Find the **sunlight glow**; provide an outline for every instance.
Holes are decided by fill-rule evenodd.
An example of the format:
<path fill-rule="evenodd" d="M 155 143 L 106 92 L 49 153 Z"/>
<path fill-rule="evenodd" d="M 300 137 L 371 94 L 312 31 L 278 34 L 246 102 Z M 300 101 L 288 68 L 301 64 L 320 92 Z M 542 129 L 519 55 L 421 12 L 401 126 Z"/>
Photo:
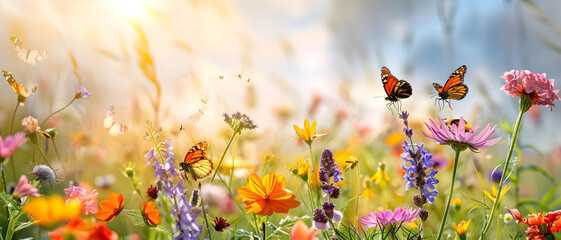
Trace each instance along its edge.
<path fill-rule="evenodd" d="M 110 0 L 109 2 L 112 8 L 113 8 L 119 12 L 123 15 L 128 18 L 135 18 L 139 17 L 144 13 L 147 6 L 147 0 Z"/>

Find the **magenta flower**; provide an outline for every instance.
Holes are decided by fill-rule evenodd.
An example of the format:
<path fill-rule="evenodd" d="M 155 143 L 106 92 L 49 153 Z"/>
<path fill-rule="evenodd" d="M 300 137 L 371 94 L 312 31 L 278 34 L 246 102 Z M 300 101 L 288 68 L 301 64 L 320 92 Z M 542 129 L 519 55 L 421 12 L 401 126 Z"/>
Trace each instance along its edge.
<path fill-rule="evenodd" d="M 30 196 L 39 197 L 40 195 L 37 189 L 30 184 L 29 183 L 27 177 L 24 175 L 22 175 L 19 180 L 12 195 L 15 198 L 20 198 Z"/>
<path fill-rule="evenodd" d="M 532 101 L 532 105 L 543 105 L 552 107 L 555 106 L 554 100 L 561 100 L 558 95 L 559 89 L 553 90 L 554 83 L 554 79 L 546 80 L 546 73 L 538 74 L 534 74 L 527 70 L 518 71 L 512 70 L 511 71 L 505 72 L 501 78 L 505 79 L 505 85 L 500 88 L 510 96 L 517 97 L 523 95 L 529 97 Z"/>
<path fill-rule="evenodd" d="M 25 133 L 21 132 L 18 132 L 13 135 L 8 135 L 4 140 L 0 135 L 0 158 L 6 158 L 11 156 L 15 151 L 18 148 L 24 143 L 28 140 Z"/>
<path fill-rule="evenodd" d="M 461 117 L 458 122 L 456 118 L 445 123 L 439 116 L 440 127 L 430 118 L 430 124 L 425 123 L 430 132 L 434 136 L 429 136 L 423 132 L 425 136 L 439 144 L 450 144 L 454 150 L 464 150 L 469 147 L 473 151 L 491 146 L 497 143 L 502 138 L 500 137 L 495 139 L 489 140 L 489 137 L 495 132 L 496 125 L 491 128 L 489 123 L 479 134 L 475 133 L 479 125 L 479 122 L 473 127 L 469 124 Z"/>
<path fill-rule="evenodd" d="M 396 208 L 394 212 L 390 210 L 381 211 L 380 213 L 374 212 L 367 215 L 363 215 L 360 219 L 360 221 L 366 228 L 370 228 L 375 227 L 379 225 L 384 226 L 388 224 L 394 225 L 395 224 L 400 224 L 414 221 L 419 217 L 420 209 L 416 209 L 414 210 L 408 207 L 404 209 Z"/>
<path fill-rule="evenodd" d="M 66 201 L 67 204 L 73 200 L 77 200 L 80 203 L 82 212 L 87 215 L 90 213 L 96 214 L 99 211 L 96 198 L 98 194 L 97 190 L 92 190 L 88 195 L 86 189 L 80 187 L 74 186 L 70 186 L 70 188 L 64 189 L 65 193 L 70 197 Z"/>

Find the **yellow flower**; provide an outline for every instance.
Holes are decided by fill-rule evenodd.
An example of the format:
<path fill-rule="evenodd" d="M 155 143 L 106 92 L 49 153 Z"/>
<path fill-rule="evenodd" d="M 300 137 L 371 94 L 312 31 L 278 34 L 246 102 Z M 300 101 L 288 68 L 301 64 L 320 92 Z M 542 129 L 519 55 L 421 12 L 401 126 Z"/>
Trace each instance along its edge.
<path fill-rule="evenodd" d="M 246 186 L 238 189 L 237 191 L 242 198 L 248 213 L 250 212 L 259 215 L 264 215 L 271 216 L 274 212 L 281 213 L 288 213 L 289 209 L 294 208 L 300 205 L 293 194 L 283 188 L 286 186 L 286 178 L 280 174 L 267 174 L 261 181 L 261 178 L 255 174 L 248 176 L 248 182 Z"/>
<path fill-rule="evenodd" d="M 309 164 L 308 160 L 305 160 L 301 158 L 300 159 L 298 163 L 298 166 L 295 166 L 294 163 L 291 163 L 291 166 L 287 168 L 292 175 L 295 175 L 302 178 L 305 181 L 309 180 L 308 179 L 309 168 Z"/>
<path fill-rule="evenodd" d="M 497 194 L 497 190 L 495 186 L 493 184 L 492 189 L 492 194 L 488 192 L 485 190 L 483 190 L 485 196 L 489 198 L 492 202 L 494 202 Z M 502 199 L 508 190 L 509 190 L 510 186 L 506 186 L 501 192 L 501 195 L 499 197 L 499 202 L 503 201 L 502 200 Z"/>
<path fill-rule="evenodd" d="M 454 208 L 459 211 L 461 207 L 462 203 L 462 200 L 458 198 L 452 198 L 450 204 L 456 207 Z"/>
<path fill-rule="evenodd" d="M 371 189 L 367 188 L 366 188 L 363 193 L 362 196 L 366 199 L 372 198 L 376 196 L 374 192 Z"/>
<path fill-rule="evenodd" d="M 58 223 L 64 220 L 72 219 L 77 216 L 80 212 L 80 205 L 77 201 L 72 201 L 66 204 L 63 198 L 57 195 L 53 195 L 46 197 L 37 197 L 30 200 L 30 202 L 23 207 L 23 211 L 29 213 L 36 222 L 34 223 L 36 224 L 49 227 L 53 227 Z"/>
<path fill-rule="evenodd" d="M 304 129 L 299 128 L 296 124 L 293 125 L 294 129 L 299 137 L 302 139 L 309 145 L 313 142 L 314 139 L 321 137 L 325 135 L 329 129 L 328 129 L 323 132 L 319 134 L 316 134 L 316 130 L 317 122 L 315 121 L 313 122 L 311 128 L 309 122 L 306 118 L 304 125 Z M 298 137 L 292 136 L 291 137 L 298 139 Z"/>
<path fill-rule="evenodd" d="M 385 171 L 385 164 L 382 162 L 381 162 L 377 165 L 379 165 L 378 170 L 370 179 L 370 181 L 374 181 L 374 183 L 381 187 L 380 188 L 384 189 L 386 185 L 386 183 L 390 182 L 390 179 L 388 175 Z"/>
<path fill-rule="evenodd" d="M 467 229 L 471 220 L 470 220 L 467 222 L 466 223 L 463 219 L 458 226 L 456 223 L 453 223 L 453 226 L 456 231 L 462 240 L 462 236 L 464 240 L 465 239 L 465 235 L 467 231 Z"/>
<path fill-rule="evenodd" d="M 346 167 L 350 165 L 358 163 L 358 161 L 356 157 L 353 152 L 347 149 L 343 150 L 340 150 L 336 152 L 333 156 L 336 163 L 339 164 L 339 168 L 342 172 Z"/>

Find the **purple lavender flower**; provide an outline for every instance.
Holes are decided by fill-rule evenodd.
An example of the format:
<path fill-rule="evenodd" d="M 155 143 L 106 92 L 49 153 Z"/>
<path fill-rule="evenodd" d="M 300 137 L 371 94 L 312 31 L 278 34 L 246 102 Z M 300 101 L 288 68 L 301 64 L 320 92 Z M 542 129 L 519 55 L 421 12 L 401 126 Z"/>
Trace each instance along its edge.
<path fill-rule="evenodd" d="M 319 208 L 317 208 L 314 212 L 312 218 L 313 221 L 312 222 L 313 227 L 317 229 L 324 230 L 329 229 L 329 227 L 328 223 L 329 219 L 324 210 L 325 209 Z"/>
<path fill-rule="evenodd" d="M 339 165 L 334 161 L 333 154 L 330 149 L 325 149 L 322 153 L 321 160 L 320 158 L 319 175 L 320 181 L 325 184 L 329 182 L 329 178 L 333 176 L 333 181 L 336 183 L 343 180 L 343 178 L 338 176 L 341 176 L 342 174 L 341 170 L 338 169 Z"/>
<path fill-rule="evenodd" d="M 404 161 L 402 164 L 402 169 L 406 171 L 404 178 L 407 182 L 405 190 L 415 187 L 418 189 L 422 190 L 422 196 L 427 199 L 429 203 L 434 203 L 434 197 L 438 195 L 438 192 L 433 185 L 439 182 L 435 177 L 437 171 L 432 168 L 435 163 L 431 161 L 432 155 L 427 150 L 423 150 L 424 145 L 419 146 L 415 144 L 414 147 L 417 151 L 413 153 L 413 150 L 406 141 L 403 146 L 405 152 L 400 155 Z"/>
<path fill-rule="evenodd" d="M 11 156 L 15 151 L 17 149 L 24 143 L 28 140 L 25 133 L 21 132 L 18 132 L 13 135 L 7 135 L 4 140 L 0 135 L 0 158 L 6 158 Z"/>
<path fill-rule="evenodd" d="M 411 138 L 413 134 L 413 129 L 409 128 L 408 123 L 408 119 L 409 115 L 407 111 L 402 111 L 400 115 L 399 113 L 399 118 L 402 119 L 405 126 L 405 128 L 403 128 L 403 130 L 407 138 L 411 139 Z"/>

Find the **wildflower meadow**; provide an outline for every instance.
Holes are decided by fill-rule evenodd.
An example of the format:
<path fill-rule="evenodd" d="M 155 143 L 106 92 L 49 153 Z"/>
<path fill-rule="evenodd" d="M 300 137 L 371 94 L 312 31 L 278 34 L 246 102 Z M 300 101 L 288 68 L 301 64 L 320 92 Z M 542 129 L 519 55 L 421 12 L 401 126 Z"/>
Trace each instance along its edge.
<path fill-rule="evenodd" d="M 559 96 L 561 23 L 554 10 L 561 7 L 557 1 L 383 1 L 162 1 L 148 0 L 22 1 L 0 0 L 0 69 L 5 80 L 0 86 L 0 239 L 289 239 L 302 240 L 401 239 L 561 239 L 561 193 L 557 184 L 561 179 L 561 142 Z"/>

